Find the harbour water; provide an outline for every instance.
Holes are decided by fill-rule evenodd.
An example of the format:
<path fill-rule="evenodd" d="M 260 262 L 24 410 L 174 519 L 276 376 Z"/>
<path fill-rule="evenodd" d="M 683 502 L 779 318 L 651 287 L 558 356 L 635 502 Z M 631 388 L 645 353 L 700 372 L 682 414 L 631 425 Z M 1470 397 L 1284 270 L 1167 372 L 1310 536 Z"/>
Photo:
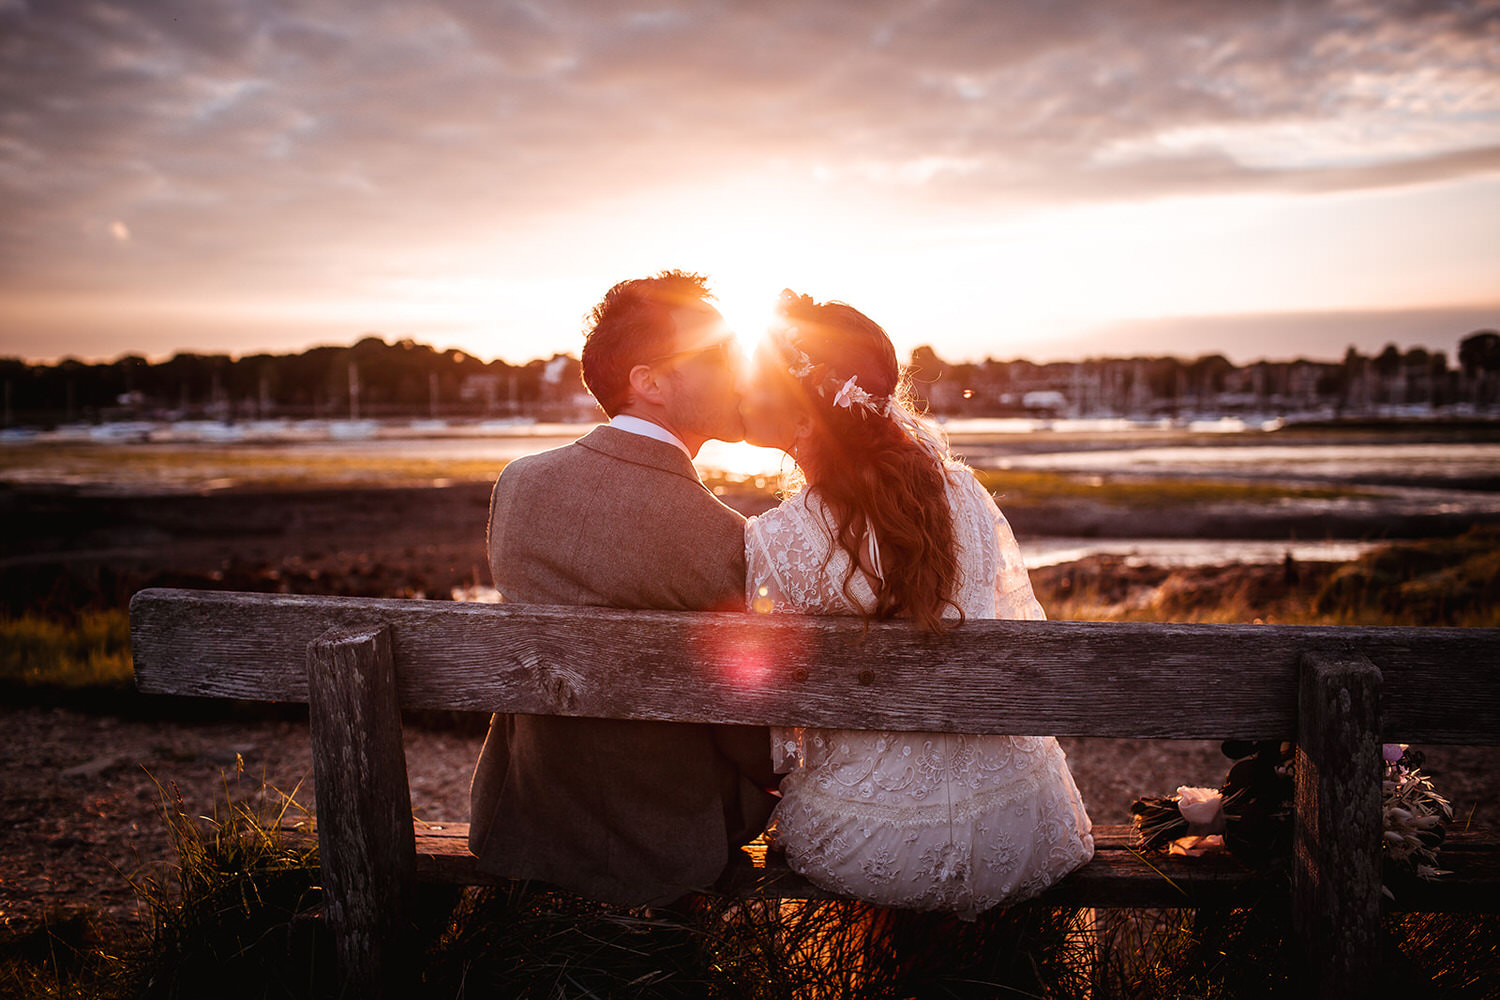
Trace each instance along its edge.
<path fill-rule="evenodd" d="M 1279 422 L 1195 421 L 1179 424 L 1162 421 L 975 419 L 944 423 L 956 453 L 978 468 L 1035 469 L 1068 472 L 1355 483 L 1429 481 L 1433 486 L 1500 479 L 1500 426 L 1472 441 L 1451 433 L 1424 434 L 1420 423 L 1397 435 L 1304 434 L 1288 439 Z M 64 426 L 48 431 L 13 429 L 0 431 L 0 455 L 8 459 L 0 477 L 12 479 L 34 466 L 32 477 L 40 480 L 46 461 L 26 462 L 26 453 L 50 446 L 120 447 L 142 455 L 165 448 L 252 448 L 259 454 L 322 460 L 421 456 L 433 460 L 500 462 L 566 444 L 597 425 L 504 420 L 451 423 L 439 420 L 382 421 L 278 420 L 227 424 L 213 421 L 131 422 Z M 788 463 L 778 450 L 713 441 L 704 446 L 696 463 L 705 475 L 752 478 L 774 475 Z"/>
<path fill-rule="evenodd" d="M 1057 473 L 1099 484 L 1112 479 L 1162 479 L 1332 485 L 1349 489 L 1342 495 L 1299 502 L 1398 515 L 1436 511 L 1457 516 L 1500 517 L 1500 434 L 1423 433 L 1281 433 L 1214 423 L 1210 429 L 1117 421 L 1051 421 L 981 420 L 947 424 L 956 452 L 977 468 Z M 451 425 L 439 421 L 277 422 L 253 424 L 106 425 L 0 435 L 0 484 L 132 493 L 215 491 L 224 488 L 375 483 L 393 477 L 404 486 L 486 480 L 512 459 L 565 444 L 590 430 L 593 424 L 543 424 L 507 421 Z M 1036 567 L 1103 552 L 1154 564 L 1186 565 L 1232 561 L 1343 560 L 1354 558 L 1371 543 L 1341 539 L 1297 541 L 1024 537 L 1027 564 Z M 768 487 L 792 464 L 780 451 L 712 441 L 698 455 L 697 468 L 711 482 Z"/>

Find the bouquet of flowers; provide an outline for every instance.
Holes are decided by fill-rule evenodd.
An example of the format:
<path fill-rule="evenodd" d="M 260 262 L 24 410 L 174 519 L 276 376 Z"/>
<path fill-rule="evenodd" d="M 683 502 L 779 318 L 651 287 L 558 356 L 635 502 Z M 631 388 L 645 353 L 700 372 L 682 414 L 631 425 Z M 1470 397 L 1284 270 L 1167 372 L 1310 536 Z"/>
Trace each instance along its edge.
<path fill-rule="evenodd" d="M 1429 777 L 1419 770 L 1425 757 L 1405 744 L 1385 744 L 1382 749 L 1384 766 L 1382 787 L 1383 809 L 1383 858 L 1423 880 L 1449 873 L 1437 867 L 1437 852 L 1445 837 L 1444 823 L 1452 821 L 1452 805 L 1435 791 Z M 1386 897 L 1394 898 L 1389 886 L 1382 886 Z"/>
<path fill-rule="evenodd" d="M 1234 762 L 1219 789 L 1179 787 L 1175 796 L 1141 797 L 1130 806 L 1139 842 L 1148 849 L 1193 854 L 1223 848 L 1253 867 L 1284 863 L 1290 857 L 1294 787 L 1292 743 L 1270 741 L 1225 741 L 1221 751 Z M 1404 872 L 1427 880 L 1447 873 L 1437 867 L 1437 852 L 1445 836 L 1443 824 L 1452 820 L 1451 804 L 1434 790 L 1429 777 L 1420 771 L 1424 756 L 1403 743 L 1383 745 L 1383 825 L 1382 854 L 1388 874 Z M 1388 897 L 1394 898 L 1389 887 L 1382 887 Z"/>
<path fill-rule="evenodd" d="M 1143 846 L 1157 850 L 1174 850 L 1180 853 L 1199 853 L 1224 847 L 1250 864 L 1263 865 L 1287 856 L 1291 846 L 1293 785 L 1292 771 L 1293 745 L 1285 742 L 1232 740 L 1223 742 L 1221 750 L 1233 762 L 1220 789 L 1178 787 L 1176 796 L 1144 797 L 1131 804 L 1132 819 Z"/>

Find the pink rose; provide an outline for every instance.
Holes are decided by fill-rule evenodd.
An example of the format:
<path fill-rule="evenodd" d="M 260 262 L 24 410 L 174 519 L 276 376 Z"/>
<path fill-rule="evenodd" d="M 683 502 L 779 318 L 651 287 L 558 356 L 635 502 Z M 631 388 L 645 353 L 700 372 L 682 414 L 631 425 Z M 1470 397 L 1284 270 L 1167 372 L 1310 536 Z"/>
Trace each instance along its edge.
<path fill-rule="evenodd" d="M 1179 811 L 1189 824 L 1190 833 L 1200 836 L 1222 832 L 1224 827 L 1222 808 L 1222 795 L 1218 789 L 1184 786 L 1180 786 L 1177 790 Z"/>

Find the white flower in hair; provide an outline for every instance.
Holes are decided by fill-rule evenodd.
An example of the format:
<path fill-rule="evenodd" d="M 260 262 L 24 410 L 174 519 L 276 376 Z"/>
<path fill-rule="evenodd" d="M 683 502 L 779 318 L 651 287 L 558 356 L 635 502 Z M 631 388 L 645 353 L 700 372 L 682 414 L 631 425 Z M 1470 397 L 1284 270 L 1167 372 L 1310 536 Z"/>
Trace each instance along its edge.
<path fill-rule="evenodd" d="M 849 378 L 838 391 L 833 400 L 834 405 L 848 409 L 853 402 L 863 405 L 868 402 L 869 394 L 857 385 L 857 375 Z M 863 399 L 854 397 L 856 393 L 863 395 Z"/>
<path fill-rule="evenodd" d="M 948 456 L 946 439 L 935 429 L 897 400 L 893 393 L 877 398 L 858 384 L 857 375 L 849 378 L 838 387 L 832 401 L 835 406 L 850 410 L 858 406 L 862 417 L 867 413 L 893 420 L 907 437 L 937 462 L 942 463 Z M 788 373 L 799 380 L 810 380 L 821 366 L 815 364 L 804 351 L 790 347 L 793 363 L 787 367 Z M 823 381 L 811 387 L 824 400 L 839 382 L 830 372 Z"/>
<path fill-rule="evenodd" d="M 812 374 L 815 366 L 806 353 L 799 350 L 796 356 L 798 364 L 788 367 L 788 372 L 794 377 L 800 379 L 805 378 Z"/>

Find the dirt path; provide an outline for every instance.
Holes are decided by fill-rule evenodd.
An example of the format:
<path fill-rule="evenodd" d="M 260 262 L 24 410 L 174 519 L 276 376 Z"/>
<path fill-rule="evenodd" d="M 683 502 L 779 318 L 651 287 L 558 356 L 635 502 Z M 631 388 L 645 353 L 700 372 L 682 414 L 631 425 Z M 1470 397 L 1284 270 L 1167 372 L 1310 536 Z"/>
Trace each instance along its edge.
<path fill-rule="evenodd" d="M 289 792 L 303 783 L 295 798 L 311 807 L 314 798 L 306 723 L 269 721 L 180 724 L 126 719 L 48 708 L 0 708 L 0 807 L 8 820 L 0 834 L 0 923 L 13 930 L 40 919 L 44 911 L 91 906 L 125 922 L 141 918 L 127 878 L 163 871 L 176 858 L 160 812 L 161 790 L 177 790 L 190 814 L 208 814 L 224 796 L 226 781 L 235 786 L 242 800 L 279 803 L 271 788 Z M 413 728 L 406 734 L 413 805 L 417 815 L 460 819 L 467 816 L 467 785 L 480 739 Z M 237 755 L 244 760 L 244 776 L 236 782 Z"/>

